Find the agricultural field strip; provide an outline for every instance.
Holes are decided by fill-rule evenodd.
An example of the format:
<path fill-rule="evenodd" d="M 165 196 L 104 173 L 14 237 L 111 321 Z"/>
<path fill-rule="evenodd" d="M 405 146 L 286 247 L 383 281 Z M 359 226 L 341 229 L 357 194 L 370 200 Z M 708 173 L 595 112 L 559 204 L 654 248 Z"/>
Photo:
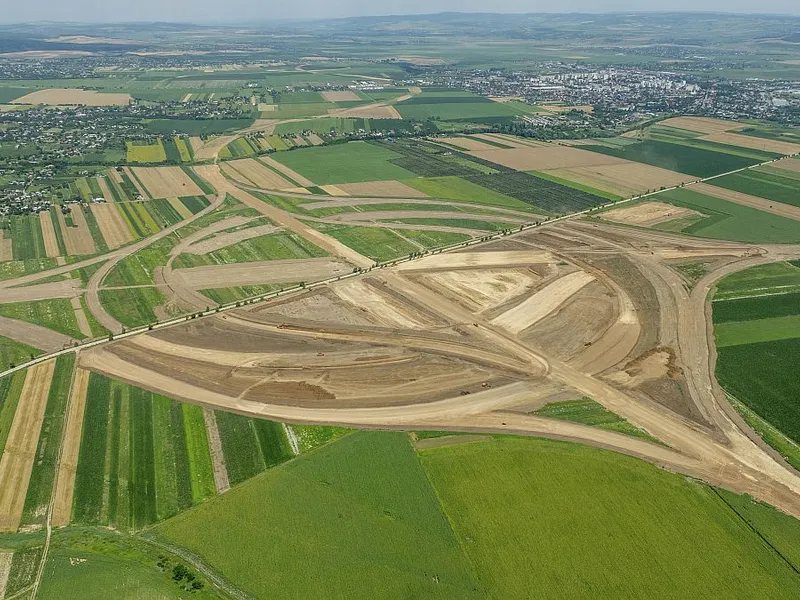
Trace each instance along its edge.
<path fill-rule="evenodd" d="M 76 368 L 69 399 L 61 449 L 59 457 L 50 519 L 53 526 L 60 527 L 68 525 L 71 517 L 75 484 L 75 478 L 79 457 L 83 423 L 90 372 L 81 368 Z"/>
<path fill-rule="evenodd" d="M 43 211 L 39 213 L 39 215 L 46 255 L 49 259 L 61 255 L 58 245 L 54 224 L 52 220 L 52 216 L 50 211 Z"/>
<path fill-rule="evenodd" d="M 721 187 L 707 184 L 708 183 L 698 183 L 691 189 L 694 191 L 752 208 L 794 220 L 800 221 L 800 206 L 795 206 L 770 200 Z"/>
<path fill-rule="evenodd" d="M 0 531 L 15 532 L 19 526 L 21 519 L 31 473 L 34 463 L 42 424 L 55 366 L 55 360 L 36 365 L 28 371 L 8 438 L 0 463 Z"/>

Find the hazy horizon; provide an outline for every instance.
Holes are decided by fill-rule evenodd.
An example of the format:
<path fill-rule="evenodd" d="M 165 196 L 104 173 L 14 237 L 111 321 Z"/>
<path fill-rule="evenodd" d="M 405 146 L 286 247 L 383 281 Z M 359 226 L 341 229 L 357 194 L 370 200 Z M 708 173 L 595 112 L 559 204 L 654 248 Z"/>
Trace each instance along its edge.
<path fill-rule="evenodd" d="M 432 3 L 413 0 L 401 4 L 393 2 L 382 5 L 382 10 L 376 10 L 373 3 L 362 0 L 342 0 L 338 2 L 323 2 L 319 0 L 300 0 L 289 5 L 265 7 L 256 0 L 234 0 L 223 5 L 209 0 L 174 0 L 168 3 L 156 0 L 141 0 L 135 5 L 114 0 L 98 6 L 95 0 L 74 0 L 68 4 L 46 0 L 36 2 L 15 4 L 6 8 L 0 16 L 0 23 L 7 24 L 42 23 L 98 23 L 153 22 L 241 24 L 248 21 L 261 23 L 280 20 L 304 20 L 383 16 L 407 16 L 432 15 L 445 12 L 463 13 L 534 14 L 574 14 L 653 13 L 686 12 L 748 15 L 800 16 L 800 4 L 794 0 L 776 0 L 768 13 L 760 5 L 757 10 L 750 3 L 715 0 L 673 0 L 655 8 L 651 6 L 641 7 L 639 0 L 613 0 L 605 2 L 602 7 L 586 0 L 569 0 L 559 4 L 559 10 L 547 10 L 550 6 L 533 6 L 522 0 L 500 0 L 488 8 L 482 0 L 438 0 Z"/>

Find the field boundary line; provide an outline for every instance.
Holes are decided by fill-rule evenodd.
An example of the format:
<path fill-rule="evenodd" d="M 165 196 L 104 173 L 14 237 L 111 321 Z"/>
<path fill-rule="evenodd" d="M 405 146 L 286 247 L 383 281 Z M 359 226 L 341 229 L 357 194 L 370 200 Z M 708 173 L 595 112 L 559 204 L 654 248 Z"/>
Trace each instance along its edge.
<path fill-rule="evenodd" d="M 745 526 L 758 536 L 763 542 L 795 572 L 795 574 L 800 575 L 800 569 L 779 550 L 757 529 L 735 508 L 723 497 L 715 486 L 709 485 L 719 499 L 745 524 Z"/>
<path fill-rule="evenodd" d="M 171 553 L 187 562 L 210 580 L 215 587 L 230 596 L 242 600 L 257 600 L 255 597 L 242 590 L 231 583 L 215 570 L 204 562 L 202 558 L 186 549 L 178 547 L 160 540 L 151 534 L 140 534 L 131 536 L 134 538 Z"/>

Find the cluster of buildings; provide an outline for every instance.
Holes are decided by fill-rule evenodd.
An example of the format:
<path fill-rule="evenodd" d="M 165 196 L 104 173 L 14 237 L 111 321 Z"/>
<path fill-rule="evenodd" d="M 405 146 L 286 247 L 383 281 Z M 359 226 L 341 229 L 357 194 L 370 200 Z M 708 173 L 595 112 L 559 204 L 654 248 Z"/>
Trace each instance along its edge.
<path fill-rule="evenodd" d="M 597 119 L 605 119 L 605 125 L 613 127 L 636 121 L 643 116 L 674 112 L 724 118 L 760 118 L 791 123 L 800 108 L 800 82 L 757 79 L 737 80 L 719 80 L 703 76 L 646 68 L 617 66 L 602 68 L 586 65 L 551 62 L 541 64 L 541 73 L 509 72 L 504 70 L 444 71 L 426 78 L 435 84 L 467 89 L 486 96 L 518 97 L 531 104 L 592 105 Z"/>

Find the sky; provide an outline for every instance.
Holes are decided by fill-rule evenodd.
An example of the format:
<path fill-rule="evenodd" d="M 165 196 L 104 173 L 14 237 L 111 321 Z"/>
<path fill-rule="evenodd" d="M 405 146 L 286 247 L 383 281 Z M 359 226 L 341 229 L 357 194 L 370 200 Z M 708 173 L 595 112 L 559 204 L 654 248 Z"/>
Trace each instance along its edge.
<path fill-rule="evenodd" d="M 190 0 L 30 0 L 23 2 L 2 0 L 0 22 L 13 23 L 36 21 L 82 21 L 105 22 L 140 21 L 165 21 L 198 23 L 307 18 L 328 18 L 369 15 L 410 14 L 432 13 L 446 11 L 475 12 L 606 12 L 642 10 L 681 11 L 763 12 L 800 15 L 800 2 L 796 0 L 772 0 L 764 4 L 741 0 L 663 0 L 656 2 L 649 0 L 562 0 L 556 3 L 530 0 L 362 0 Z"/>

